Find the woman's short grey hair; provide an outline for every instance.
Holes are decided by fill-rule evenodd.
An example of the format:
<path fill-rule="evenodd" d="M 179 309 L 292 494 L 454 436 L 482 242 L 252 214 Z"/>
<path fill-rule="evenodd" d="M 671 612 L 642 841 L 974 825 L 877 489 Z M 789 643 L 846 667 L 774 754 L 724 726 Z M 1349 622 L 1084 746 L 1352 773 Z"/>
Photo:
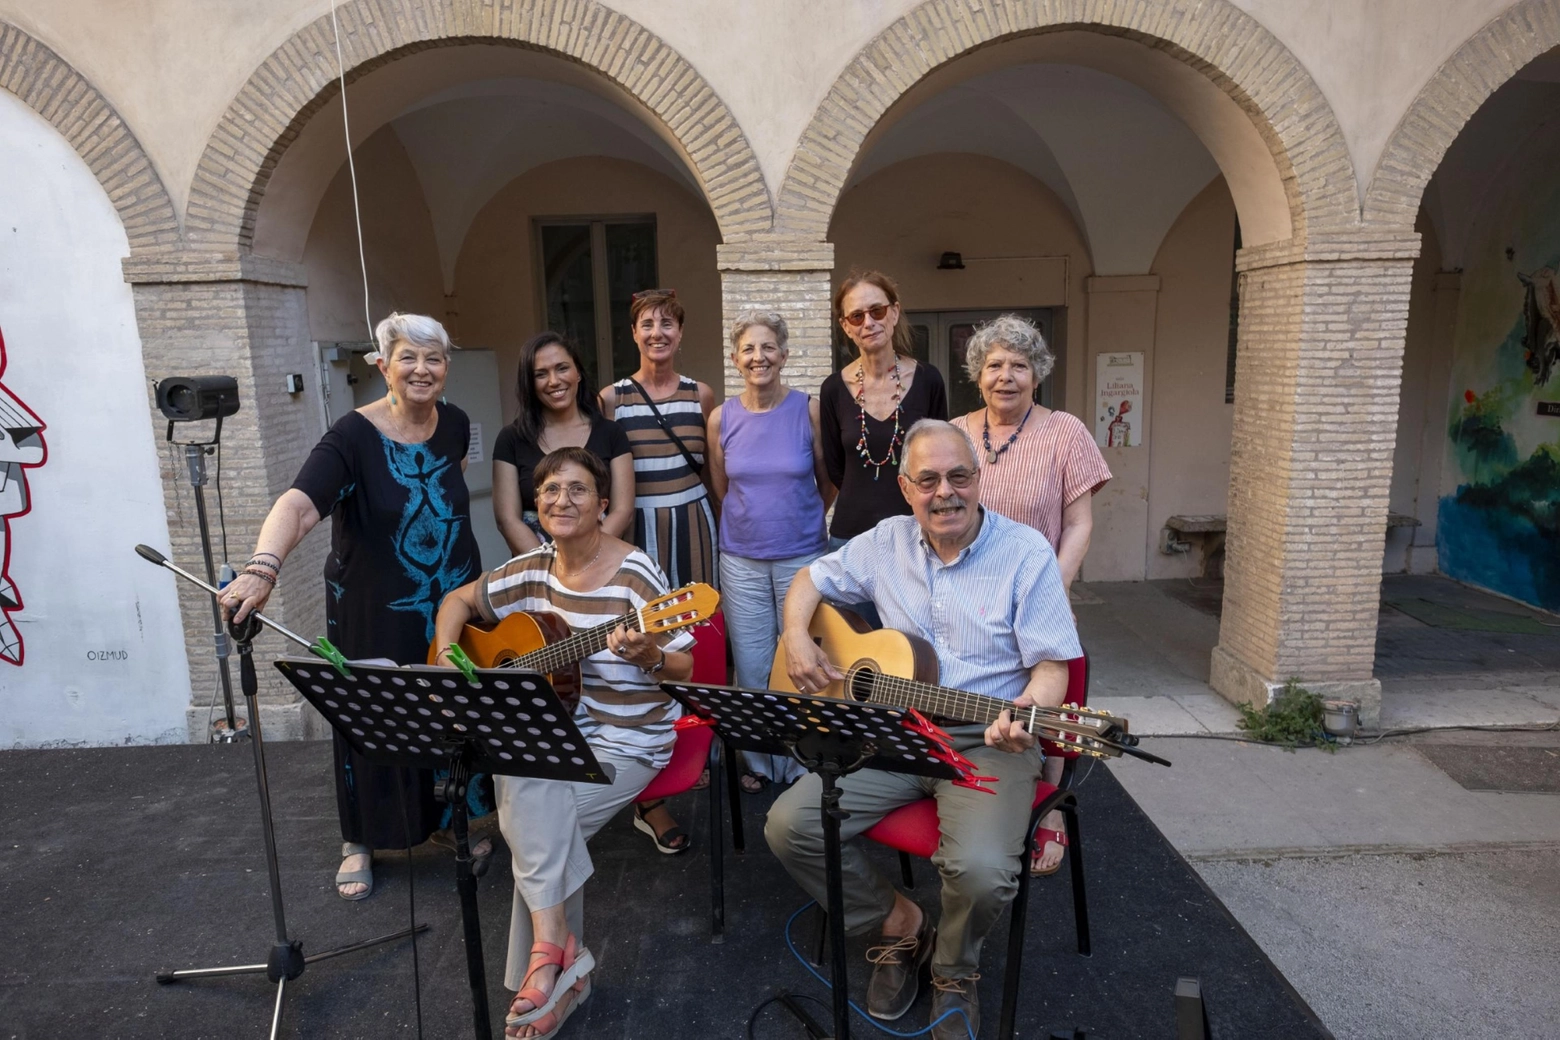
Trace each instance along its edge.
<path fill-rule="evenodd" d="M 924 436 L 935 433 L 951 433 L 957 435 L 968 448 L 972 462 L 979 468 L 978 455 L 970 435 L 964 430 L 948 421 L 928 418 L 924 418 L 914 422 L 906 433 L 901 444 L 899 474 L 909 477 L 908 466 L 908 456 L 913 443 Z"/>
<path fill-rule="evenodd" d="M 374 329 L 377 349 L 366 358 L 372 364 L 383 358 L 387 358 L 397 342 L 404 342 L 421 349 L 439 349 L 447 358 L 453 349 L 448 334 L 440 322 L 428 316 L 393 312 Z"/>
<path fill-rule="evenodd" d="M 978 387 L 980 383 L 980 374 L 990 352 L 994 347 L 1001 346 L 1025 357 L 1035 374 L 1037 385 L 1050 375 L 1054 367 L 1055 359 L 1039 329 L 1030 321 L 1013 314 L 1004 314 L 981 324 L 966 343 L 965 364 L 968 377 Z"/>
<path fill-rule="evenodd" d="M 731 348 L 734 353 L 738 349 L 742 336 L 750 329 L 756 326 L 762 326 L 772 332 L 780 349 L 787 350 L 788 327 L 784 318 L 778 312 L 754 309 L 749 309 L 740 313 L 733 322 L 730 335 Z"/>

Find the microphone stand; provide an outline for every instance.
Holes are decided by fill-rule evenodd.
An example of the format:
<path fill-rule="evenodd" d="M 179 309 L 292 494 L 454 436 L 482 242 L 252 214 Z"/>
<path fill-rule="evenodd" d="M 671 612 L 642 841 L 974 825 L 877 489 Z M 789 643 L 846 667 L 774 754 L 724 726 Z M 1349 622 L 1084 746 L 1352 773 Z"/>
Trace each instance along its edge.
<path fill-rule="evenodd" d="M 270 1033 L 271 1040 L 278 1037 L 287 982 L 299 977 L 309 964 L 405 938 L 428 929 L 426 923 L 307 956 L 302 953 L 302 940 L 289 938 L 285 917 L 258 702 L 258 681 L 252 654 L 252 642 L 263 624 L 314 652 L 316 645 L 256 611 L 239 624 L 228 622 L 227 629 L 235 643 L 240 663 L 240 684 L 248 710 L 248 732 L 251 739 L 276 939 L 265 963 L 159 972 L 154 976 L 159 985 L 199 978 L 264 973 L 277 987 Z M 212 595 L 214 607 L 219 590 L 167 560 L 161 553 L 144 545 L 136 545 L 136 551 L 142 558 L 169 570 Z"/>

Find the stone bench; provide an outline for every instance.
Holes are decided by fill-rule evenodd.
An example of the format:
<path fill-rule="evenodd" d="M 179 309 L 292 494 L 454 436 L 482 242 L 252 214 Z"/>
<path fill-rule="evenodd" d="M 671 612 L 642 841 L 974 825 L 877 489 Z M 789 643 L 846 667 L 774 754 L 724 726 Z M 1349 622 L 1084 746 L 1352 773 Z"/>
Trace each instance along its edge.
<path fill-rule="evenodd" d="M 1227 527 L 1227 514 L 1203 514 L 1199 515 L 1174 515 L 1166 520 L 1161 536 L 1160 551 L 1168 555 L 1190 552 L 1192 543 L 1186 540 L 1188 536 L 1196 538 L 1200 545 L 1202 556 L 1201 577 L 1222 579 L 1225 534 Z M 1413 516 L 1389 511 L 1386 525 L 1388 529 L 1421 526 L 1422 522 Z"/>

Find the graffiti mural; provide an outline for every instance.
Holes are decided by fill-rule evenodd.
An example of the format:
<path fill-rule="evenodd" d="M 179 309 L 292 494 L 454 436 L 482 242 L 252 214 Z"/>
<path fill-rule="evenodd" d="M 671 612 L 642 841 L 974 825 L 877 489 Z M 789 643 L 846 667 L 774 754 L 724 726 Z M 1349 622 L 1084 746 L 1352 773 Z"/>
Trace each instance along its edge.
<path fill-rule="evenodd" d="M 23 608 L 23 601 L 10 576 L 12 541 L 11 521 L 29 512 L 31 504 L 25 469 L 43 465 L 46 460 L 46 445 L 41 435 L 46 425 L 0 381 L 0 660 L 19 666 L 24 663 L 25 649 L 23 639 L 10 615 Z M 4 375 L 7 362 L 3 333 L 0 333 L 0 378 Z"/>
<path fill-rule="evenodd" d="M 1548 609 L 1560 609 L 1560 405 L 1560 334 L 1560 285 L 1556 285 L 1560 255 L 1533 271 L 1514 273 L 1521 300 L 1504 339 L 1493 350 L 1469 351 L 1454 367 L 1454 385 L 1462 395 L 1453 404 L 1448 430 L 1456 489 L 1440 499 L 1437 537 L 1438 553 L 1442 572 Z M 1477 307 L 1489 301 L 1465 301 Z"/>

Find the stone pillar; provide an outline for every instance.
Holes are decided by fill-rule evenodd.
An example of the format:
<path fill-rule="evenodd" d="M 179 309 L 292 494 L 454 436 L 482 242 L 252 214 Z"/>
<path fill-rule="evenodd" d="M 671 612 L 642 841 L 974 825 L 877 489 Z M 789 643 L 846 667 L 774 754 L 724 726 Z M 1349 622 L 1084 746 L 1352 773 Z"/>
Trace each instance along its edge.
<path fill-rule="evenodd" d="M 1379 720 L 1380 686 L 1373 673 L 1381 572 L 1413 258 L 1418 254 L 1418 235 L 1411 232 L 1359 230 L 1242 250 L 1237 259 L 1241 296 L 1225 586 L 1219 644 L 1212 654 L 1210 683 L 1232 702 L 1262 705 L 1292 676 L 1320 695 L 1355 699 L 1368 726 Z"/>
<path fill-rule="evenodd" d="M 740 394 L 744 383 L 731 364 L 727 334 L 736 315 L 749 308 L 768 308 L 783 314 L 789 330 L 789 355 L 785 371 L 787 385 L 815 394 L 833 367 L 832 353 L 831 274 L 834 264 L 832 244 L 793 236 L 765 235 L 717 246 L 717 263 L 722 279 L 723 313 L 722 345 L 725 358 L 725 397 Z"/>
<path fill-rule="evenodd" d="M 233 375 L 239 383 L 240 411 L 222 423 L 220 511 L 216 456 L 208 457 L 205 494 L 215 560 L 223 561 L 221 518 L 225 518 L 228 559 L 239 567 L 248 559 L 262 523 L 275 499 L 290 486 L 303 460 L 321 434 L 316 368 L 308 327 L 302 267 L 250 255 L 181 254 L 131 256 L 123 265 L 133 290 L 145 366 L 150 381 L 173 375 Z M 324 632 L 323 560 L 330 540 L 327 522 L 290 555 L 265 613 L 309 639 Z M 208 717 L 222 716 L 209 596 L 178 580 L 192 686 L 188 722 L 191 741 L 207 740 Z M 172 545 L 156 547 L 187 570 L 204 577 L 198 522 L 184 449 L 166 444 L 166 425 L 149 391 L 149 409 L 160 448 L 160 467 Z M 273 657 L 299 649 L 267 630 L 254 644 L 266 737 L 276 739 L 324 736 L 324 724 L 270 665 Z M 213 422 L 179 424 L 173 435 L 182 441 L 209 437 Z M 230 658 L 235 704 L 243 712 L 237 654 Z M 306 390 L 295 395 L 286 392 L 285 375 L 301 372 Z M 127 530 L 125 551 L 140 539 Z"/>

